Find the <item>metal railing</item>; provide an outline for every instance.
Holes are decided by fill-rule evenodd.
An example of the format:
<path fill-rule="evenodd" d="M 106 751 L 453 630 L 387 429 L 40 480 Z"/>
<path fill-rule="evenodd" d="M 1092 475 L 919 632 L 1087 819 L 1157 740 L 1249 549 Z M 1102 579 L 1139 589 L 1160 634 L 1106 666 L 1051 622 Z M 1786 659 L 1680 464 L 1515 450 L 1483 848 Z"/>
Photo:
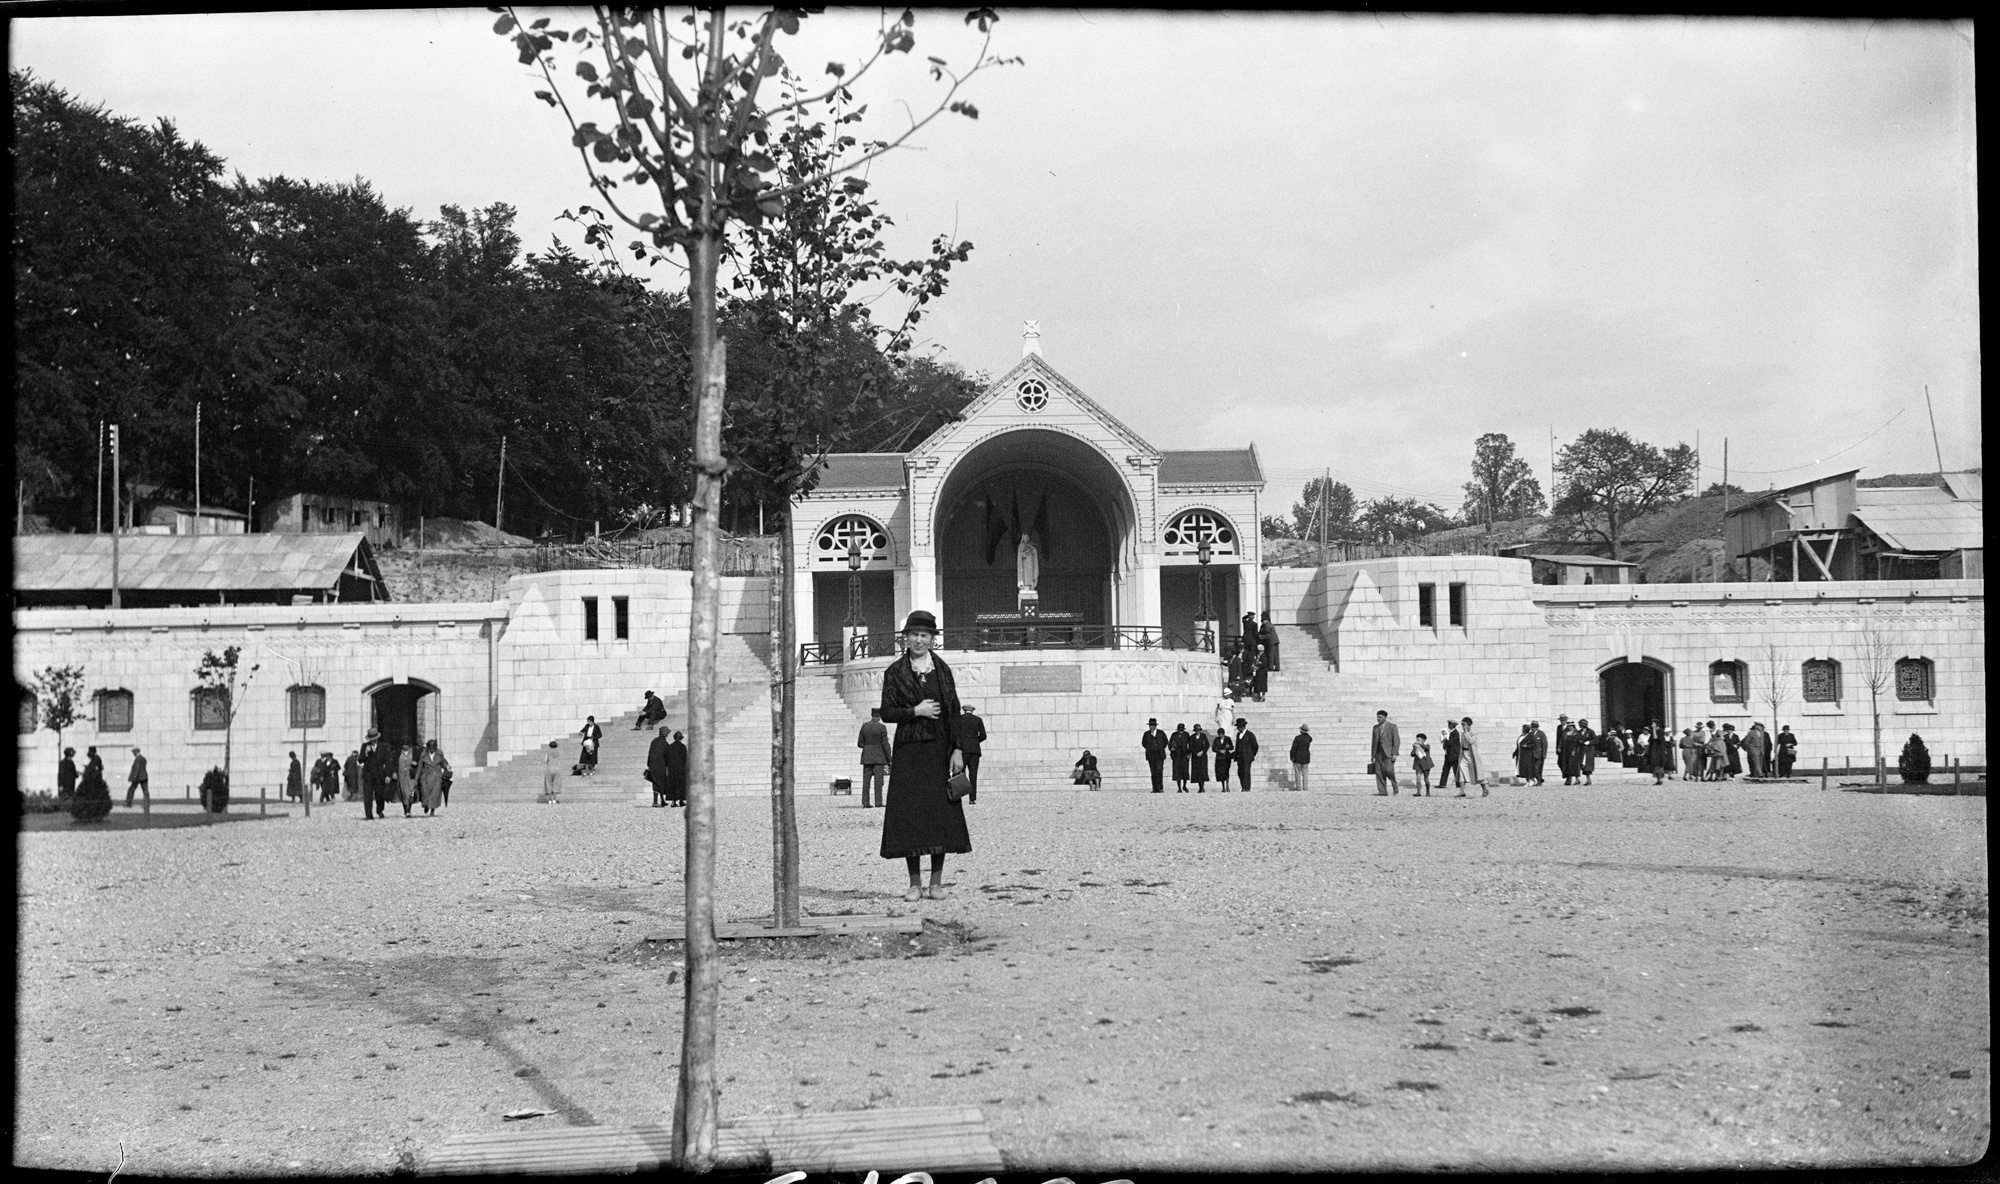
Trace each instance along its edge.
<path fill-rule="evenodd" d="M 942 632 L 934 647 L 941 651 L 1068 650 L 1096 649 L 1216 653 L 1218 636 L 1211 630 L 1174 631 L 1152 626 L 1106 626 L 1055 623 L 1026 625 L 980 626 Z M 854 638 L 849 646 L 808 643 L 800 645 L 800 665 L 827 665 L 853 659 L 894 656 L 900 652 L 900 641 L 894 633 L 872 633 Z"/>
<path fill-rule="evenodd" d="M 692 543 L 687 540 L 621 540 L 590 538 L 577 543 L 544 541 L 535 544 L 534 567 L 535 572 L 601 568 L 655 568 L 673 570 L 692 570 Z M 725 538 L 719 541 L 718 556 L 722 575 L 731 576 L 770 575 L 776 568 L 778 540 Z"/>

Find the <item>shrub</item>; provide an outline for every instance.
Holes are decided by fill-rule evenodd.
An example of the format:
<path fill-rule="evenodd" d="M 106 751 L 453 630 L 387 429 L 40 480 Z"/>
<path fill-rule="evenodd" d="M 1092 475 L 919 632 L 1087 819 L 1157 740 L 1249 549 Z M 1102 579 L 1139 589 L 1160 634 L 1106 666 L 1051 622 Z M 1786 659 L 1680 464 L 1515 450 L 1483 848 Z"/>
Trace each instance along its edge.
<path fill-rule="evenodd" d="M 110 812 L 113 804 L 108 786 L 101 775 L 87 772 L 80 781 L 74 794 L 68 801 L 68 808 L 75 822 L 84 823 L 102 821 Z"/>
<path fill-rule="evenodd" d="M 54 791 L 21 791 L 21 807 L 22 814 L 47 813 L 54 813 L 68 810 L 71 799 L 68 795 L 59 797 Z"/>
<path fill-rule="evenodd" d="M 203 807 L 213 812 L 222 812 L 226 810 L 229 798 L 228 776 L 220 767 L 213 767 L 204 775 L 200 788 L 200 795 Z"/>
<path fill-rule="evenodd" d="M 1927 784 L 1931 771 L 1931 760 L 1927 748 L 1919 735 L 1913 733 L 1903 748 L 1898 761 L 1898 769 L 1905 783 L 1912 784 Z"/>

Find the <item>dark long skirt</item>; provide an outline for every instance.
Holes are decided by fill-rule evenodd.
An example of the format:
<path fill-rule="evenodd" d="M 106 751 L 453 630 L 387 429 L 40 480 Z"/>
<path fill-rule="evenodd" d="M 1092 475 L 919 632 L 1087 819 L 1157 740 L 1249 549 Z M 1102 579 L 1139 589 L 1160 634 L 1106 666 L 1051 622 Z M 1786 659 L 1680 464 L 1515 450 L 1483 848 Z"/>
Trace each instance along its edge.
<path fill-rule="evenodd" d="M 951 748 L 945 740 L 897 742 L 893 752 L 880 852 L 884 859 L 951 853 L 969 853 L 972 848 L 961 802 L 950 800 L 946 792 Z"/>
<path fill-rule="evenodd" d="M 1190 755 L 1190 779 L 1199 783 L 1206 783 L 1209 779 L 1209 763 L 1208 754 L 1205 750 Z"/>
<path fill-rule="evenodd" d="M 1172 771 L 1171 776 L 1174 781 L 1181 782 L 1189 780 L 1190 757 L 1187 753 L 1171 754 Z"/>

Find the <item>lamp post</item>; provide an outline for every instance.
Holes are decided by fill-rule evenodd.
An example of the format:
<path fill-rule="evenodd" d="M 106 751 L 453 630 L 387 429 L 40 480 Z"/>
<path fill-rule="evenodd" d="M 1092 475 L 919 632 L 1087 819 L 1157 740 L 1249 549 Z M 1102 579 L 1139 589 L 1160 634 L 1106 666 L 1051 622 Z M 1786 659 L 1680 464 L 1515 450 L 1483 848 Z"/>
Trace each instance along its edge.
<path fill-rule="evenodd" d="M 846 654 L 850 657 L 866 656 L 858 651 L 867 636 L 866 622 L 862 612 L 860 571 L 862 559 L 858 536 L 850 535 L 847 552 L 847 564 L 850 574 L 848 584 L 849 598 L 848 611 L 843 627 Z"/>
<path fill-rule="evenodd" d="M 1205 535 L 1199 539 L 1197 551 L 1199 568 L 1197 624 L 1197 648 L 1213 650 L 1217 631 L 1212 599 L 1210 563 L 1212 559 L 1212 548 L 1210 540 Z"/>

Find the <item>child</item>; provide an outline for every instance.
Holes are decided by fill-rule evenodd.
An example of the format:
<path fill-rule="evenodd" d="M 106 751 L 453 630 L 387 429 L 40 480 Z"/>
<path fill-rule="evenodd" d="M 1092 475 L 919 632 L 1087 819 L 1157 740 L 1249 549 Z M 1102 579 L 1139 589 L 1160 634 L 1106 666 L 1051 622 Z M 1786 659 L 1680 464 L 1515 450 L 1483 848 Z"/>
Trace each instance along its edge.
<path fill-rule="evenodd" d="M 544 788 L 543 803 L 558 803 L 561 776 L 557 768 L 559 742 L 551 739 L 545 754 Z"/>
<path fill-rule="evenodd" d="M 1419 776 L 1420 788 L 1416 793 L 1424 796 L 1431 796 L 1431 788 L 1429 774 L 1433 766 L 1431 754 L 1426 734 L 1417 733 L 1410 755 L 1413 761 L 1413 768 Z"/>

